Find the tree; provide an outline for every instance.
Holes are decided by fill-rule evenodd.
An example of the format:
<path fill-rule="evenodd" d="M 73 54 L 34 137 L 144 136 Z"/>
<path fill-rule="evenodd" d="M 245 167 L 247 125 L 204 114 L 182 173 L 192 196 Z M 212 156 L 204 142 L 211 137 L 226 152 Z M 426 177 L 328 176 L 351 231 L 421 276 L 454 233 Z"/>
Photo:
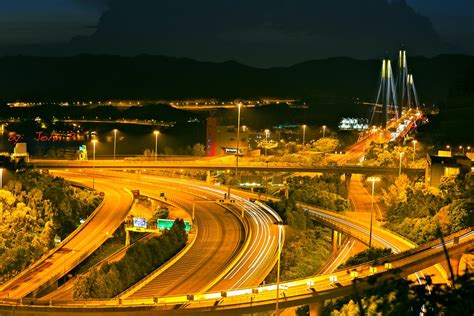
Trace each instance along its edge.
<path fill-rule="evenodd" d="M 193 146 L 192 150 L 192 154 L 195 156 L 205 156 L 206 154 L 205 145 L 198 143 L 197 143 Z"/>
<path fill-rule="evenodd" d="M 313 150 L 325 153 L 334 152 L 339 145 L 340 144 L 338 139 L 334 138 L 326 137 L 318 139 L 316 142 L 313 143 Z"/>

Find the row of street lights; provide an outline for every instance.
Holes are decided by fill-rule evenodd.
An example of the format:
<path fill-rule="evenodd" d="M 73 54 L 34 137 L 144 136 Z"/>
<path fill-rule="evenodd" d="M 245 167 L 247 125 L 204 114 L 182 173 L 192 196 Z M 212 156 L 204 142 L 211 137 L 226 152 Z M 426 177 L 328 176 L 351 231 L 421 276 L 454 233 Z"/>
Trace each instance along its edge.
<path fill-rule="evenodd" d="M 463 146 L 461 145 L 458 147 L 461 152 L 462 150 L 462 154 L 465 154 L 465 151 Z M 467 152 L 472 153 L 472 149 L 471 146 L 467 146 L 467 148 L 466 146 Z M 450 145 L 447 145 L 446 148 L 447 150 L 452 151 L 452 149 Z"/>
<path fill-rule="evenodd" d="M 95 188 L 95 165 L 96 149 L 96 145 L 98 141 L 95 137 L 94 139 L 90 140 L 93 146 L 93 184 L 92 186 L 94 190 Z M 156 130 L 152 133 L 155 135 L 155 150 L 154 154 L 155 158 L 155 161 L 157 161 L 157 154 L 158 140 L 158 136 L 160 132 Z M 113 131 L 114 135 L 113 157 L 114 162 L 116 159 L 116 142 L 118 129 L 114 129 Z M 0 175 L 0 189 L 1 187 L 1 173 Z"/>

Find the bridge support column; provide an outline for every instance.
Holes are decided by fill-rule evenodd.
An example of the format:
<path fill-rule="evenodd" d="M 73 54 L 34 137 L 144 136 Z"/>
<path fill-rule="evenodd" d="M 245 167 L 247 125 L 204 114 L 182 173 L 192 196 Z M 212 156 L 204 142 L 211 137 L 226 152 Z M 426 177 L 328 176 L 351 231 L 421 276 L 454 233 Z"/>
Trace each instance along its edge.
<path fill-rule="evenodd" d="M 207 183 L 211 183 L 212 181 L 211 175 L 211 171 L 209 169 L 207 172 L 206 181 Z"/>
<path fill-rule="evenodd" d="M 129 246 L 131 241 L 130 240 L 130 232 L 129 230 L 125 230 L 126 234 L 125 242 L 125 246 L 127 247 Z"/>
<path fill-rule="evenodd" d="M 289 186 L 286 186 L 284 190 L 284 194 L 286 199 L 289 199 Z"/>
<path fill-rule="evenodd" d="M 318 316 L 322 315 L 323 308 L 324 304 L 324 301 L 321 301 L 317 302 L 309 304 L 309 315 L 312 316 Z"/>
<path fill-rule="evenodd" d="M 453 271 L 454 277 L 455 278 L 457 278 L 459 274 L 459 268 L 462 258 L 463 254 L 461 253 L 462 254 L 450 255 L 449 258 L 449 262 Z M 451 275 L 450 276 L 451 278 Z"/>
<path fill-rule="evenodd" d="M 342 242 L 342 233 L 334 229 L 332 231 L 332 251 L 335 252 L 336 252 L 339 247 L 341 246 Z"/>
<path fill-rule="evenodd" d="M 348 197 L 350 193 L 350 186 L 352 174 L 350 173 L 345 173 L 344 176 L 344 181 L 347 189 Z"/>

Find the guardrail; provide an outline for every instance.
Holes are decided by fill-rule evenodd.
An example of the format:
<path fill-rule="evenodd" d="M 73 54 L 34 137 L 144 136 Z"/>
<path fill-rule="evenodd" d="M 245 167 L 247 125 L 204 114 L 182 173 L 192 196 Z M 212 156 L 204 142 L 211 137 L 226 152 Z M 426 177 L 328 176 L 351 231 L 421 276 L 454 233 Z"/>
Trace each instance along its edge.
<path fill-rule="evenodd" d="M 33 263 L 26 269 L 11 279 L 7 281 L 2 285 L 0 289 L 0 294 L 3 289 L 14 283 L 24 276 L 24 275 L 29 273 L 43 263 L 60 249 L 64 247 L 69 241 L 77 236 L 90 222 L 98 213 L 102 208 L 104 204 L 105 199 L 102 199 L 101 203 L 97 207 L 80 226 L 76 229 L 70 234 L 60 243 L 50 250 L 38 260 Z M 49 283 L 52 278 L 50 278 L 44 283 Z M 75 183 L 73 184 L 77 186 L 82 186 L 76 183 Z M 32 289 L 31 293 L 37 289 Z"/>
<path fill-rule="evenodd" d="M 110 311 L 125 310 L 132 307 L 139 307 L 134 309 L 136 315 L 141 312 L 148 313 L 152 307 L 165 313 L 166 309 L 173 313 L 183 313 L 233 310 L 233 312 L 246 310 L 248 312 L 258 310 L 258 306 L 262 306 L 262 311 L 274 306 L 276 285 L 271 283 L 270 285 L 219 292 L 162 297 L 136 300 L 111 300 L 77 301 L 73 302 L 59 301 L 40 302 L 33 300 L 3 300 L 3 302 L 10 305 L 15 304 L 15 309 L 18 314 L 19 307 L 25 304 L 30 305 L 27 309 L 33 308 L 38 312 L 38 306 L 48 306 L 49 311 L 56 310 L 81 312 L 85 311 L 90 312 L 97 308 L 102 312 Z M 404 260 L 399 263 L 389 267 L 384 264 L 376 264 L 370 263 L 349 268 L 353 272 L 359 272 L 349 275 L 345 270 L 333 275 L 321 275 L 308 278 L 294 280 L 280 283 L 283 292 L 280 303 L 282 307 L 290 307 L 344 295 L 353 290 L 353 280 L 357 278 L 359 291 L 374 285 L 369 283 L 369 279 L 376 275 L 379 282 L 396 277 L 403 277 L 445 259 L 442 247 L 430 248 L 430 253 L 418 255 L 408 262 Z M 473 249 L 474 243 L 472 234 L 459 243 L 447 245 L 448 252 L 452 254 L 463 253 Z M 176 309 L 176 305 L 184 307 L 184 309 Z M 9 307 L 0 305 L 1 310 Z M 337 276 L 342 277 L 339 281 Z"/>

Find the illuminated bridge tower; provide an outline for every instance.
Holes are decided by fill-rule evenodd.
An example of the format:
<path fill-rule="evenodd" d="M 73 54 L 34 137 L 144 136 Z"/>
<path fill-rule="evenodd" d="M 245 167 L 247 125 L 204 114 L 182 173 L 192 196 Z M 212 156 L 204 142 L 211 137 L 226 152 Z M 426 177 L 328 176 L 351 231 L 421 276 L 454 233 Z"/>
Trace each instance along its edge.
<path fill-rule="evenodd" d="M 384 128 L 387 126 L 387 122 L 393 117 L 398 118 L 398 104 L 396 94 L 395 82 L 394 82 L 392 69 L 390 59 L 383 59 L 380 81 L 376 99 L 372 112 L 371 119 L 370 121 L 371 125 L 380 125 Z"/>
<path fill-rule="evenodd" d="M 406 52 L 405 50 L 399 50 L 398 67 L 398 73 L 396 85 L 397 90 L 397 94 L 399 98 L 398 103 L 402 109 L 417 108 L 419 107 L 418 99 L 413 79 L 413 75 L 409 74 L 408 71 Z"/>

